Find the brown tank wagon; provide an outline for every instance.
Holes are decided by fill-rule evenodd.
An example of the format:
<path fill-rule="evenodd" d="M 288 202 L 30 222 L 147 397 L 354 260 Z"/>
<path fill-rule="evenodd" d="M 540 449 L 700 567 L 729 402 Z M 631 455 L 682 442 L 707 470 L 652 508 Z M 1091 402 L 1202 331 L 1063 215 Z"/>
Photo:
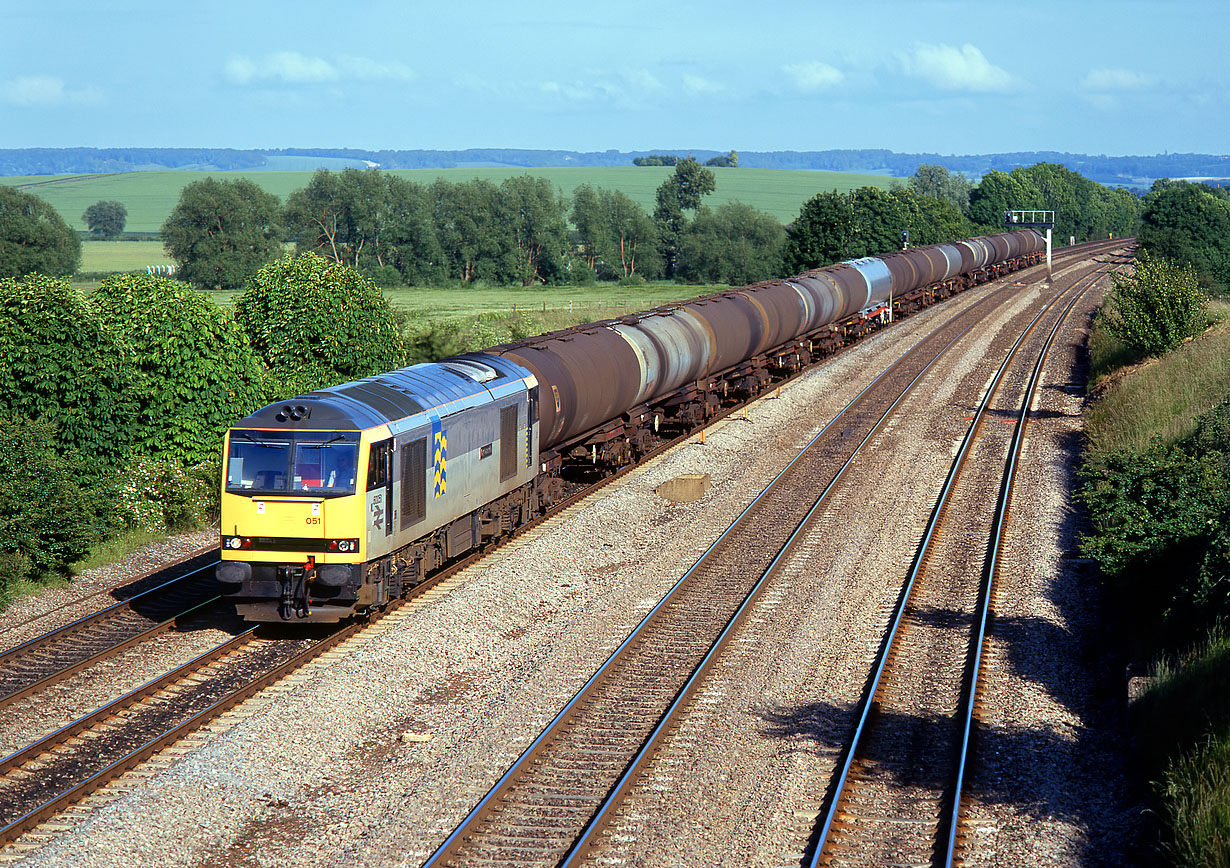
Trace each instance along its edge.
<path fill-rule="evenodd" d="M 630 458 L 629 431 L 648 425 L 692 424 L 713 414 L 729 394 L 746 394 L 769 379 L 771 369 L 794 368 L 871 327 L 868 312 L 885 313 L 889 306 L 906 313 L 917 301 L 925 303 L 1035 261 L 1045 245 L 1041 235 L 1031 230 L 975 238 L 954 244 L 933 245 L 832 265 L 783 280 L 770 281 L 657 308 L 643 313 L 498 346 L 485 351 L 513 360 L 533 371 L 545 390 L 542 405 L 542 448 L 597 462 Z M 611 448 L 612 441 L 623 438 L 623 448 Z"/>

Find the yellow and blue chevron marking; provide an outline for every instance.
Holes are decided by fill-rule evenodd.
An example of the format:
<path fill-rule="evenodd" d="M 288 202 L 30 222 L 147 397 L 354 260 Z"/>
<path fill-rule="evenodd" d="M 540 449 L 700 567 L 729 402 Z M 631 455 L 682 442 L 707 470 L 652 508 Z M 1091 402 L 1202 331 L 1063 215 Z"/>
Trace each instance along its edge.
<path fill-rule="evenodd" d="M 432 419 L 433 449 L 434 497 L 442 496 L 446 491 L 447 447 L 447 432 L 442 426 L 441 420 L 433 414 Z"/>

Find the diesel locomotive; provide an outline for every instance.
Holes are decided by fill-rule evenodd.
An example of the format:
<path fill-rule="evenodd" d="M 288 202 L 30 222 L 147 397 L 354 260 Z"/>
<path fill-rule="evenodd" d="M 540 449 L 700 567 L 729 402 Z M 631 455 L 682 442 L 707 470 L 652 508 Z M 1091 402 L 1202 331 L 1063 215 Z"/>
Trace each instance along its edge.
<path fill-rule="evenodd" d="M 905 314 L 969 287 L 1039 262 L 1046 242 L 1029 229 L 850 261 L 794 276 L 719 293 L 331 387 L 262 408 L 234 425 L 225 435 L 219 580 L 245 620 L 331 622 L 386 604 L 443 564 L 530 521 L 563 497 L 567 469 L 619 467 L 638 458 L 668 434 L 701 426 L 730 402 L 747 398 L 875 327 L 890 314 Z"/>

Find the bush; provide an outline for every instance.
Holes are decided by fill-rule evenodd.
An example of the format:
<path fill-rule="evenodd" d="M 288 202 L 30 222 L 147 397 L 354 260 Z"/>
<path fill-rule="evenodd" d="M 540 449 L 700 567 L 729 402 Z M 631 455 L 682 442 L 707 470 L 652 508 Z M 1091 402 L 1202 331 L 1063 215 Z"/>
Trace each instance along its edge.
<path fill-rule="evenodd" d="M 1113 580 L 1131 567 L 1171 558 L 1188 543 L 1207 536 L 1225 504 L 1224 475 L 1219 457 L 1193 457 L 1182 450 L 1156 444 L 1141 454 L 1122 449 L 1091 458 L 1082 469 L 1082 486 L 1078 497 L 1094 517 L 1095 532 L 1085 537 L 1082 549 L 1087 556 L 1097 559 L 1104 573 Z"/>
<path fill-rule="evenodd" d="M 152 531 L 192 529 L 207 523 L 216 512 L 218 494 L 214 492 L 210 472 L 201 470 L 188 471 L 171 459 L 139 456 L 120 472 L 118 491 L 118 514 L 125 528 Z"/>
<path fill-rule="evenodd" d="M 244 292 L 235 300 L 235 319 L 246 330 L 255 352 L 269 368 L 273 381 L 270 398 L 284 397 L 395 369 L 403 363 L 404 352 L 390 304 L 373 284 L 354 270 L 309 252 L 296 257 L 287 256 L 261 269 L 247 284 Z"/>
<path fill-rule="evenodd" d="M 130 376 L 119 344 L 92 309 L 65 280 L 34 275 L 18 280 L 0 278 L 0 412 L 52 423 L 59 444 L 81 451 L 94 473 L 102 473 L 119 463 L 131 440 L 137 410 Z"/>
<path fill-rule="evenodd" d="M 217 458 L 223 433 L 231 423 L 263 405 L 265 394 L 260 368 L 243 328 L 228 319 L 210 298 L 177 281 L 164 277 L 128 274 L 107 278 L 89 301 L 98 314 L 100 322 L 116 336 L 124 352 L 140 407 L 132 447 L 137 453 L 170 457 L 186 466 Z"/>
<path fill-rule="evenodd" d="M 6 556 L 3 571 L 11 581 L 14 577 L 39 578 L 51 575 L 68 575 L 71 565 L 87 552 L 91 543 L 103 536 L 108 524 L 107 492 L 82 473 L 82 462 L 78 453 L 57 447 L 57 432 L 51 424 L 13 416 L 0 416 L 0 555 Z"/>
<path fill-rule="evenodd" d="M 406 286 L 407 280 L 398 269 L 390 265 L 383 266 L 369 266 L 360 268 L 359 273 L 366 279 L 370 281 L 376 286 L 382 288 L 396 288 Z"/>
<path fill-rule="evenodd" d="M 567 269 L 567 277 L 569 284 L 577 286 L 593 286 L 597 281 L 597 276 L 594 270 L 585 262 L 579 259 L 573 259 L 568 262 Z"/>
<path fill-rule="evenodd" d="M 1160 355 L 1176 347 L 1184 339 L 1198 333 L 1208 324 L 1204 310 L 1207 299 L 1200 287 L 1194 269 L 1189 265 L 1179 267 L 1167 260 L 1150 256 L 1145 250 L 1137 255 L 1132 275 L 1111 272 L 1114 286 L 1107 298 L 1103 313 L 1105 326 L 1110 334 L 1128 346 L 1146 355 Z"/>

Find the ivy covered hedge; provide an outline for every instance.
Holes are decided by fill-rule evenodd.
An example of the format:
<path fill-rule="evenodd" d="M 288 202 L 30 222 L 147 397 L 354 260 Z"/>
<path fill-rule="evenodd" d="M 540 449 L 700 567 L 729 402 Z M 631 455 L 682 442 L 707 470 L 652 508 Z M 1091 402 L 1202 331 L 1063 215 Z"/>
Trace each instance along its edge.
<path fill-rule="evenodd" d="M 254 351 L 269 373 L 271 394 L 276 398 L 287 397 L 314 389 L 391 370 L 404 364 L 405 353 L 390 305 L 373 283 L 355 270 L 309 252 L 296 257 L 288 256 L 263 268 L 246 283 L 245 290 L 235 301 L 235 318 L 250 337 Z"/>
<path fill-rule="evenodd" d="M 130 274 L 107 278 L 89 300 L 101 326 L 115 338 L 130 379 L 130 393 L 138 399 L 129 449 L 138 454 L 170 458 L 185 466 L 217 460 L 220 433 L 235 420 L 265 404 L 265 382 L 245 331 L 227 317 L 208 297 L 175 280 L 158 276 Z"/>
<path fill-rule="evenodd" d="M 57 430 L 57 442 L 80 451 L 91 470 L 99 472 L 122 461 L 131 444 L 138 407 L 138 394 L 117 338 L 66 280 L 33 274 L 18 280 L 11 278 L 0 279 L 0 413 L 51 423 Z"/>
<path fill-rule="evenodd" d="M 16 583 L 64 574 L 97 542 L 126 528 L 156 531 L 197 526 L 216 514 L 220 482 L 221 437 L 230 424 L 268 402 L 401 366 L 406 354 L 390 306 L 370 281 L 351 269 L 309 254 L 272 263 L 250 279 L 232 320 L 206 296 L 177 281 L 150 275 L 114 275 L 86 298 L 63 279 L 36 275 L 0 279 L 0 606 Z"/>

